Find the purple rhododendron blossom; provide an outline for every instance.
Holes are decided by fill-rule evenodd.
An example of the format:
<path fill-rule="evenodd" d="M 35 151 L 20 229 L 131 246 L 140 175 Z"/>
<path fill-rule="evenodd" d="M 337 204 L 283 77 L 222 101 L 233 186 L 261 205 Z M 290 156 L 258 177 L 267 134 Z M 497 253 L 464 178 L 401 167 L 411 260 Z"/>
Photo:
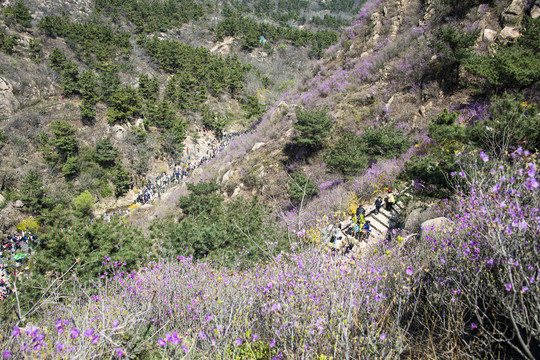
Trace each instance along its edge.
<path fill-rule="evenodd" d="M 410 276 L 413 274 L 413 269 L 410 267 L 409 266 L 406 270 L 406 274 Z"/>
<path fill-rule="evenodd" d="M 72 328 L 70 332 L 70 336 L 73 340 L 74 339 L 78 338 L 79 334 L 80 333 L 78 329 L 74 328 L 73 329 Z"/>
<path fill-rule="evenodd" d="M 507 291 L 511 291 L 512 289 L 512 284 L 508 283 L 509 284 L 505 284 L 505 287 Z"/>
<path fill-rule="evenodd" d="M 481 153 L 480 151 L 480 156 L 483 161 L 486 162 L 489 160 L 489 156 L 482 151 Z"/>
<path fill-rule="evenodd" d="M 11 335 L 12 333 L 12 336 L 16 338 L 18 337 L 20 333 L 20 329 L 16 326 L 14 326 Z"/>

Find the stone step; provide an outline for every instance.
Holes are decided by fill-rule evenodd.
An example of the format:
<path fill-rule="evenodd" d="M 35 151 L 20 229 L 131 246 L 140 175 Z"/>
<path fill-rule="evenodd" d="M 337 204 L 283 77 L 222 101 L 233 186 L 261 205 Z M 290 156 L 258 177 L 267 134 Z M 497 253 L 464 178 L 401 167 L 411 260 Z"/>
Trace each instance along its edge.
<path fill-rule="evenodd" d="M 388 222 L 385 217 L 384 219 L 383 217 L 381 220 L 380 215 L 375 216 L 374 214 L 370 219 L 374 221 L 371 221 L 372 226 L 378 228 L 380 233 L 386 232 L 386 231 L 388 228 Z"/>

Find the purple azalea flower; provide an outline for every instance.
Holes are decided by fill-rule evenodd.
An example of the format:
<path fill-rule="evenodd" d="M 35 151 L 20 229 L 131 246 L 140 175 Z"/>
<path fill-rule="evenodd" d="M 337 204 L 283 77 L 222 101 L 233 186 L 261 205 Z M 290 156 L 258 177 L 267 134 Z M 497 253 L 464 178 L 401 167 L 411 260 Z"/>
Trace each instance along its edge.
<path fill-rule="evenodd" d="M 92 342 L 91 340 L 92 344 L 96 345 L 94 344 L 98 344 L 99 340 L 99 335 L 95 335 L 94 337 L 93 335 Z"/>
<path fill-rule="evenodd" d="M 61 326 L 57 326 L 57 328 L 58 334 L 59 334 L 63 333 L 64 329 L 63 326 L 59 325 Z"/>
<path fill-rule="evenodd" d="M 87 329 L 84 333 L 84 337 L 91 337 L 93 335 L 94 331 L 93 329 Z"/>
<path fill-rule="evenodd" d="M 386 333 L 385 335 L 384 333 L 380 335 L 380 340 L 382 341 L 386 339 Z"/>
<path fill-rule="evenodd" d="M 11 354 L 10 351 L 6 350 L 7 351 L 4 351 L 2 355 L 4 359 L 5 358 L 11 358 Z"/>
<path fill-rule="evenodd" d="M 18 337 L 20 333 L 20 329 L 16 326 L 14 326 L 12 332 L 12 336 L 16 338 Z"/>
<path fill-rule="evenodd" d="M 512 284 L 510 283 L 506 284 L 505 285 L 506 291 L 511 291 L 512 289 Z"/>
<path fill-rule="evenodd" d="M 115 351 L 117 356 L 119 357 L 123 357 L 124 355 L 124 351 L 122 349 L 116 348 Z"/>
<path fill-rule="evenodd" d="M 476 329 L 477 327 L 478 326 L 474 323 L 471 323 L 471 327 L 472 329 Z"/>
<path fill-rule="evenodd" d="M 63 351 L 65 347 L 64 344 L 63 344 L 59 342 L 56 343 L 56 348 L 58 352 L 59 352 Z"/>
<path fill-rule="evenodd" d="M 32 337 L 35 337 L 37 334 L 39 330 L 38 328 L 34 326 L 31 326 L 27 328 L 25 332 L 26 332 L 26 334 Z"/>
<path fill-rule="evenodd" d="M 165 339 L 160 338 L 159 340 L 158 338 L 158 345 L 162 347 L 165 347 L 167 343 L 165 340 Z"/>
<path fill-rule="evenodd" d="M 70 336 L 73 340 L 74 339 L 78 338 L 79 334 L 80 333 L 78 329 L 74 328 L 73 329 L 72 328 L 70 332 Z"/>
<path fill-rule="evenodd" d="M 410 267 L 409 266 L 406 270 L 406 274 L 410 276 L 413 275 L 413 269 Z"/>
<path fill-rule="evenodd" d="M 112 328 L 114 329 L 114 328 L 118 327 L 119 323 L 119 322 L 118 320 L 114 320 L 112 324 Z"/>
<path fill-rule="evenodd" d="M 275 339 L 271 339 L 270 344 L 269 342 L 270 348 L 274 348 L 276 346 L 276 342 Z"/>
<path fill-rule="evenodd" d="M 483 161 L 486 162 L 489 160 L 489 156 L 482 151 L 481 153 L 480 151 L 480 156 Z"/>
<path fill-rule="evenodd" d="M 237 346 L 243 345 L 241 344 L 243 343 L 242 339 L 238 338 L 235 342 Z"/>
<path fill-rule="evenodd" d="M 462 171 L 460 172 L 459 173 L 460 177 L 465 178 L 466 174 Z"/>
<path fill-rule="evenodd" d="M 523 293 L 528 291 L 530 289 L 526 286 L 523 286 L 521 290 L 522 293 L 523 291 Z"/>
<path fill-rule="evenodd" d="M 253 337 L 253 341 L 257 341 L 259 338 L 257 334 L 254 334 Z"/>

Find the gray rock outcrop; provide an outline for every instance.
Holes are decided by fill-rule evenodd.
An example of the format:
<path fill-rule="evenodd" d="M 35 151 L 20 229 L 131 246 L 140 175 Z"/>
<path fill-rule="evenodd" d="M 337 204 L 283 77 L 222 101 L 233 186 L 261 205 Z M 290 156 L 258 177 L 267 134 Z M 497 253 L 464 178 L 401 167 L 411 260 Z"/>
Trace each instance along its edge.
<path fill-rule="evenodd" d="M 523 18 L 525 10 L 526 0 L 513 0 L 511 4 L 505 9 L 501 16 L 502 25 L 504 26 L 519 27 Z"/>

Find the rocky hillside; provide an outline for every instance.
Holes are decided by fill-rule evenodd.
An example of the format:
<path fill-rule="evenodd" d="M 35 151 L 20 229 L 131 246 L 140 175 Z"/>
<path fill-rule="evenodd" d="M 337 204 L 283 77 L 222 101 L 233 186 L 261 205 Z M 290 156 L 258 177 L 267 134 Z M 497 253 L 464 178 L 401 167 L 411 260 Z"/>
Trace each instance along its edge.
<path fill-rule="evenodd" d="M 391 2 L 369 1 L 340 38 L 312 68 L 311 73 L 275 103 L 265 114 L 255 130 L 237 140 L 221 155 L 203 170 L 205 179 L 216 180 L 229 197 L 260 195 L 277 208 L 283 221 L 301 228 L 307 224 L 313 225 L 322 217 L 361 202 L 371 202 L 383 189 L 408 185 L 410 180 L 416 180 L 424 189 L 444 186 L 432 180 L 438 174 L 412 174 L 413 159 L 429 157 L 435 153 L 430 124 L 446 109 L 459 112 L 457 121 L 461 123 L 486 119 L 493 95 L 508 91 L 512 94 L 521 93 L 532 102 L 537 101 L 538 64 L 535 60 L 537 49 L 519 60 L 512 55 L 499 61 L 508 63 L 497 70 L 480 69 L 479 62 L 492 58 L 497 50 L 518 49 L 517 39 L 531 36 L 537 38 L 538 4 L 521 1 L 496 1 L 484 4 L 465 0 L 456 6 L 444 1 L 409 1 Z M 313 110 L 324 109 L 334 125 L 322 145 L 316 149 L 297 144 L 301 131 L 297 126 L 299 109 Z M 291 199 L 290 190 L 298 180 L 297 176 L 311 180 L 317 189 L 300 204 Z M 509 74 L 507 79 L 484 79 L 486 70 Z M 531 67 L 527 74 L 511 66 L 512 61 L 517 68 Z M 468 48 L 462 55 L 458 53 L 457 45 Z M 533 129 L 533 139 L 538 139 L 538 129 Z M 528 79 L 521 82 L 516 78 L 521 76 Z M 167 213 L 162 206 L 159 214 Z M 170 213 L 177 210 L 173 204 Z M 409 174 L 403 175 L 408 166 Z"/>
<path fill-rule="evenodd" d="M 136 197 L 131 187 L 140 188 L 149 179 L 169 168 L 170 162 L 187 165 L 189 160 L 182 143 L 197 143 L 198 129 L 207 128 L 217 135 L 245 130 L 271 104 L 303 77 L 311 60 L 319 57 L 326 48 L 337 40 L 338 33 L 351 19 L 350 11 L 359 8 L 361 1 L 337 2 L 323 4 L 293 1 L 285 7 L 260 1 L 244 6 L 224 1 L 213 4 L 172 1 L 167 6 L 163 3 L 100 1 L 3 1 L 1 19 L 0 127 L 3 136 L 0 151 L 0 191 L 5 198 L 2 231 L 12 229 L 24 219 L 41 211 L 26 207 L 20 211 L 14 206 L 24 178 L 32 171 L 38 172 L 50 198 L 61 207 L 57 211 L 70 210 L 73 198 L 88 190 L 96 201 L 96 214 L 123 207 Z M 105 138 L 109 138 L 117 158 L 108 164 L 95 162 L 95 147 Z M 58 148 L 62 136 L 75 136 L 70 150 Z M 183 51 L 183 58 L 171 59 L 179 51 Z"/>

